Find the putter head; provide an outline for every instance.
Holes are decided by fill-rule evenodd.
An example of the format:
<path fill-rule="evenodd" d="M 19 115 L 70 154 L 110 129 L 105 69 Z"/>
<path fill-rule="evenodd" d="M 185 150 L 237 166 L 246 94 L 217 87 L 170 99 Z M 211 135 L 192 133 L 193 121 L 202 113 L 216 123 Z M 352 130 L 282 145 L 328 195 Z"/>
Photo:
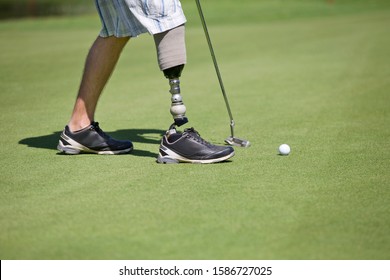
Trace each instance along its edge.
<path fill-rule="evenodd" d="M 250 146 L 250 142 L 246 140 L 240 139 L 236 137 L 231 136 L 226 139 L 225 140 L 225 141 L 228 145 L 244 147 L 248 147 Z"/>

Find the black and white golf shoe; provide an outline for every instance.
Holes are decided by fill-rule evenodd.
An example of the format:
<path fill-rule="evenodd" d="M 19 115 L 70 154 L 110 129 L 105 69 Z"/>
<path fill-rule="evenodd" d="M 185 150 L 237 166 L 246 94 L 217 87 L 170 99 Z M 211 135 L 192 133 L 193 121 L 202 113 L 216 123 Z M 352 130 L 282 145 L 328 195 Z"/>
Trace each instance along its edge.
<path fill-rule="evenodd" d="M 68 126 L 66 126 L 61 135 L 57 149 L 61 152 L 74 155 L 81 153 L 91 153 L 109 155 L 129 153 L 133 150 L 133 145 L 131 141 L 125 140 L 116 140 L 112 138 L 101 130 L 98 122 L 92 122 L 91 125 L 79 131 L 71 132 Z"/>
<path fill-rule="evenodd" d="M 192 128 L 186 130 L 182 133 L 178 132 L 174 129 L 170 129 L 162 138 L 157 161 L 159 163 L 211 163 L 215 163 L 225 161 L 234 156 L 234 149 L 229 146 L 219 146 L 211 144 L 200 137 L 199 133 Z"/>

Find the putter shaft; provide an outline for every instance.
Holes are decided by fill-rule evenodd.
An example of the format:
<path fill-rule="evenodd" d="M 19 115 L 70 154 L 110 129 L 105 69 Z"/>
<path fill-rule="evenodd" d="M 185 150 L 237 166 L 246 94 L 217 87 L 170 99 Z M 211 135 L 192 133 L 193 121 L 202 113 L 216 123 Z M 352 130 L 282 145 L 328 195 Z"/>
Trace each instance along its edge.
<path fill-rule="evenodd" d="M 201 5 L 200 0 L 196 0 L 197 7 L 206 38 L 215 69 L 218 79 L 222 93 L 226 106 L 230 120 L 230 124 L 231 136 L 224 141 L 231 145 L 239 146 L 244 147 L 249 147 L 250 145 L 249 141 L 241 139 L 234 137 L 234 128 L 235 124 L 227 96 L 222 79 L 220 72 L 215 54 L 209 34 L 205 19 L 203 13 Z"/>

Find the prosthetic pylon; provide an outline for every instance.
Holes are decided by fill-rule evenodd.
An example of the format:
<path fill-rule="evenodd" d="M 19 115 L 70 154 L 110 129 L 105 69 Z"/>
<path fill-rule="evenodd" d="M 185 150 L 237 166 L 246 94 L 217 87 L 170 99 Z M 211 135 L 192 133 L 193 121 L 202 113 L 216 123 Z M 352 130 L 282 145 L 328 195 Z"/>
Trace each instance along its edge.
<path fill-rule="evenodd" d="M 182 97 L 180 93 L 180 79 L 181 73 L 184 67 L 184 64 L 167 69 L 163 70 L 165 76 L 169 81 L 171 97 L 171 103 L 170 112 L 175 122 L 170 126 L 172 127 L 176 126 L 180 126 L 188 122 L 188 118 L 185 116 L 186 110 Z"/>

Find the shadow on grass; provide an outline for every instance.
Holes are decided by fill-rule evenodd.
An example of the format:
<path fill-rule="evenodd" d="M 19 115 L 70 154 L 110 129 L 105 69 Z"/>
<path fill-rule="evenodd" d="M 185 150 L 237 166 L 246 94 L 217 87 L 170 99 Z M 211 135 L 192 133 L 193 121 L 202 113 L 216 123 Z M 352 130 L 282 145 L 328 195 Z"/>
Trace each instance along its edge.
<path fill-rule="evenodd" d="M 106 132 L 111 136 L 119 140 L 123 140 L 128 139 L 135 143 L 159 144 L 161 139 L 165 132 L 164 130 L 152 129 L 128 129 L 124 130 L 119 130 L 111 132 Z M 19 141 L 18 143 L 33 148 L 48 149 L 58 151 L 56 149 L 61 132 L 62 131 L 56 131 L 51 134 L 47 135 L 26 138 Z M 157 153 L 153 153 L 149 151 L 143 150 L 138 150 L 136 144 L 135 147 L 131 155 L 143 157 L 151 157 L 155 158 L 159 155 Z M 158 149 L 156 146 L 156 152 Z"/>

